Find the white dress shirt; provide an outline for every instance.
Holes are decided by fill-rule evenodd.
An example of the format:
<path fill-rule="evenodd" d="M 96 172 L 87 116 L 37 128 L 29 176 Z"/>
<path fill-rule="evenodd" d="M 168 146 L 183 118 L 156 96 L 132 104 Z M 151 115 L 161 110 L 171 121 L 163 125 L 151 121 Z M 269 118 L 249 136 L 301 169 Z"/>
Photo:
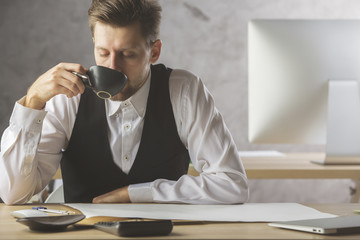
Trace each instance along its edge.
<path fill-rule="evenodd" d="M 183 70 L 173 70 L 169 82 L 170 96 L 179 137 L 188 151 L 194 167 L 200 174 L 199 176 L 182 175 L 177 181 L 158 179 L 152 182 L 130 185 L 128 190 L 131 202 L 158 202 L 204 204 L 229 204 L 246 202 L 248 198 L 248 186 L 245 172 L 235 144 L 232 137 L 215 105 L 212 97 L 200 79 L 191 73 Z M 6 204 L 24 203 L 46 186 L 59 167 L 63 149 L 67 147 L 75 121 L 81 95 L 69 99 L 64 95 L 58 95 L 48 101 L 44 110 L 36 110 L 27 108 L 22 105 L 24 98 L 15 103 L 9 126 L 4 132 L 1 140 L 0 181 L 0 196 Z M 128 173 L 136 157 L 141 138 L 151 78 L 150 75 L 143 87 L 125 102 L 105 100 L 108 125 L 108 136 L 114 162 L 121 168 L 124 173 Z"/>

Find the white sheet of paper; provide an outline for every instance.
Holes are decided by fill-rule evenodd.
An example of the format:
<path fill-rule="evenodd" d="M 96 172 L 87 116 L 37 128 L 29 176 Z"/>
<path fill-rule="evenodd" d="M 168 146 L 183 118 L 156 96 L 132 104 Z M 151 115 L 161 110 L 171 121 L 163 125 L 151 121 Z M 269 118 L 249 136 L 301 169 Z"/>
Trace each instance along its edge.
<path fill-rule="evenodd" d="M 287 155 L 283 153 L 282 152 L 270 150 L 271 151 L 262 150 L 259 150 L 255 151 L 239 151 L 240 158 L 241 157 L 284 157 Z"/>
<path fill-rule="evenodd" d="M 158 219 L 181 220 L 210 221 L 241 222 L 261 222 L 284 221 L 333 217 L 337 216 L 330 214 L 321 212 L 315 209 L 296 203 L 251 203 L 236 205 L 197 205 L 175 204 L 85 204 L 75 203 L 66 205 L 79 210 L 88 218 L 96 216 L 107 216 L 116 217 L 137 218 Z"/>

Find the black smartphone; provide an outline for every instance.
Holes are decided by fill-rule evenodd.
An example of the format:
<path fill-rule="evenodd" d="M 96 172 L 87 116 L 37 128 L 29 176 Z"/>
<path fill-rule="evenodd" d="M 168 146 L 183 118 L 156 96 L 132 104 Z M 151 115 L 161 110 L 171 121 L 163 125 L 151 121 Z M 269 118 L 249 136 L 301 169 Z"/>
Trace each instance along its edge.
<path fill-rule="evenodd" d="M 112 234 L 125 237 L 146 236 L 160 236 L 169 235 L 173 228 L 173 224 L 171 220 L 166 220 L 144 221 L 137 221 L 126 221 L 104 222 L 99 222 L 94 224 L 95 228 Z"/>

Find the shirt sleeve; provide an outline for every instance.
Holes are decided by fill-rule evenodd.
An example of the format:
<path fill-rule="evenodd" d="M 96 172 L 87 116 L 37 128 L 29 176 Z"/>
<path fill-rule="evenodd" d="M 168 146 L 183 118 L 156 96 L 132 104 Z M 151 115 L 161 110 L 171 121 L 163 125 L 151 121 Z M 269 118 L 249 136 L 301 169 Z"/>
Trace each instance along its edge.
<path fill-rule="evenodd" d="M 130 198 L 132 202 L 158 202 L 179 203 L 202 204 L 229 204 L 242 203 L 246 202 L 249 196 L 248 184 L 244 168 L 239 155 L 234 141 L 226 125 L 222 116 L 215 107 L 213 98 L 200 79 L 187 71 L 179 70 L 174 70 L 170 78 L 170 94 L 178 131 L 181 140 L 188 149 L 191 161 L 195 169 L 199 172 L 199 176 L 184 175 L 176 181 L 172 181 L 163 179 L 159 179 L 147 184 L 140 184 L 130 185 L 129 190 Z"/>
<path fill-rule="evenodd" d="M 24 98 L 15 103 L 8 128 L 4 132 L 1 139 L 0 168 L 0 196 L 6 204 L 19 204 L 27 202 L 33 195 L 41 191 L 48 183 L 58 168 L 62 155 L 61 151 L 65 144 L 69 132 L 72 126 L 69 121 L 63 121 L 68 118 L 67 113 L 63 111 L 65 105 L 70 105 L 62 103 L 64 97 L 60 96 L 54 98 L 48 102 L 45 110 L 38 110 L 27 108 L 22 105 Z"/>

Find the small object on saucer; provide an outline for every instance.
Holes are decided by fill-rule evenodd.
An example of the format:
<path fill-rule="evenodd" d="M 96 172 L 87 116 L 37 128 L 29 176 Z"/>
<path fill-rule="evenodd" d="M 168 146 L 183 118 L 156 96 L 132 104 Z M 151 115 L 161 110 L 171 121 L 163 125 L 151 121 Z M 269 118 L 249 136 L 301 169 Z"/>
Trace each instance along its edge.
<path fill-rule="evenodd" d="M 79 214 L 75 214 L 77 215 L 68 215 L 50 216 L 32 217 L 20 218 L 16 221 L 27 226 L 32 230 L 37 231 L 62 231 L 66 229 L 68 225 L 74 224 L 80 221 L 85 218 L 85 215 Z"/>
<path fill-rule="evenodd" d="M 45 213 L 45 212 L 32 209 L 21 209 L 23 210 L 19 210 L 11 212 L 11 215 L 16 218 L 36 217 L 46 217 L 49 215 Z"/>
<path fill-rule="evenodd" d="M 59 214 L 67 215 L 70 214 L 75 214 L 75 212 L 68 211 L 64 210 L 50 209 L 49 209 L 46 207 L 32 207 L 32 209 L 48 213 Z"/>

